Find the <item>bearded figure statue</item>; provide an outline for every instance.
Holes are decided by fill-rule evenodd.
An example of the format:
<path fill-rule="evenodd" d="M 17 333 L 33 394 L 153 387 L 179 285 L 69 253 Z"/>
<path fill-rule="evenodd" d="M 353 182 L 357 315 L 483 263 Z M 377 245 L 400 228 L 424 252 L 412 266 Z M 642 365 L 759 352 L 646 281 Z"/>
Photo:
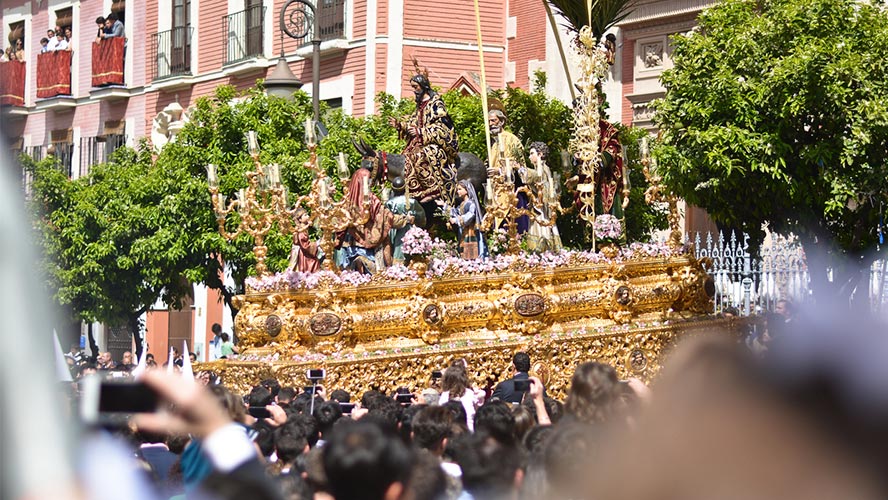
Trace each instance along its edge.
<path fill-rule="evenodd" d="M 443 101 L 437 93 L 433 90 L 427 77 L 422 74 L 418 74 L 409 80 L 415 96 L 416 111 L 404 121 L 392 120 L 392 124 L 396 127 L 401 138 L 406 139 L 404 176 L 409 196 L 418 200 L 425 208 L 434 210 L 434 200 L 443 197 L 452 198 L 455 185 L 454 165 L 458 151 L 458 137 Z"/>

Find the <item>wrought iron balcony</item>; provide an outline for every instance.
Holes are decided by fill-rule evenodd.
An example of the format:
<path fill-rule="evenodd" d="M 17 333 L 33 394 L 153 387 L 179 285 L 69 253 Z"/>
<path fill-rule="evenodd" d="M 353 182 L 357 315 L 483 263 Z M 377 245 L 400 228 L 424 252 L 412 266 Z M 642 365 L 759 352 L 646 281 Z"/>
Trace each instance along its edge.
<path fill-rule="evenodd" d="M 229 65 L 263 54 L 264 28 L 264 22 L 265 6 L 258 5 L 233 14 L 223 16 L 223 29 L 226 39 L 226 47 L 224 64 Z"/>
<path fill-rule="evenodd" d="M 172 77 L 192 75 L 191 58 L 192 39 L 194 34 L 194 28 L 187 26 L 183 26 L 160 32 L 152 35 L 152 42 L 149 48 L 149 61 L 156 61 L 152 66 L 152 80 L 159 80 Z"/>
<path fill-rule="evenodd" d="M 346 0 L 316 0 L 319 34 L 322 41 L 345 38 L 345 30 Z"/>

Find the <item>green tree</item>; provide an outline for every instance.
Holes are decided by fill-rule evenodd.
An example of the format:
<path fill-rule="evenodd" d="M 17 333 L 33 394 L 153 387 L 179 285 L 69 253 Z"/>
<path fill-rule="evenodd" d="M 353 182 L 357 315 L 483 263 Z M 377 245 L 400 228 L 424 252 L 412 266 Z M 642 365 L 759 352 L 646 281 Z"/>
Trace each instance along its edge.
<path fill-rule="evenodd" d="M 656 106 L 656 121 L 662 132 L 662 145 L 656 151 L 665 180 L 675 193 L 708 211 L 717 222 L 743 229 L 760 241 L 765 222 L 773 232 L 797 234 L 807 254 L 815 295 L 849 294 L 877 254 L 877 227 L 886 198 L 888 179 L 885 144 L 888 140 L 888 18 L 878 2 L 852 0 L 726 0 L 702 12 L 697 30 L 674 38 L 674 68 L 661 76 L 667 94 Z M 833 269 L 833 284 L 827 281 L 827 267 Z"/>
<path fill-rule="evenodd" d="M 170 205 L 181 188 L 175 180 L 164 176 L 145 175 L 146 164 L 150 169 L 150 158 L 138 158 L 132 150 L 123 150 L 116 156 L 123 161 L 97 166 L 90 176 L 71 181 L 59 170 L 53 157 L 37 163 L 24 159 L 26 168 L 34 174 L 34 205 L 38 214 L 38 239 L 46 256 L 43 267 L 48 286 L 56 301 L 73 309 L 78 319 L 88 322 L 98 321 L 108 325 L 129 327 L 141 347 L 139 318 L 160 298 L 170 305 L 180 307 L 182 299 L 190 292 L 190 284 L 182 275 L 188 252 L 176 229 L 177 224 L 185 225 L 188 221 L 164 221 Z"/>

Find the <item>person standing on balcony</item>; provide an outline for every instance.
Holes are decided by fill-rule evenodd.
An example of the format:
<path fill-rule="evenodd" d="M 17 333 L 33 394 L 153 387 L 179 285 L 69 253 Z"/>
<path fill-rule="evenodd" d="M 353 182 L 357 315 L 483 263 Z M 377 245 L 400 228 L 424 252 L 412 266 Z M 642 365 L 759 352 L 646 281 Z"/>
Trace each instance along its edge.
<path fill-rule="evenodd" d="M 56 36 L 57 42 L 54 50 L 59 51 L 65 50 L 69 50 L 69 45 L 67 40 L 65 39 L 64 32 L 60 30 L 58 31 Z"/>
<path fill-rule="evenodd" d="M 102 38 L 125 37 L 125 33 L 124 24 L 119 20 L 117 15 L 112 12 L 105 19 L 104 24 L 106 28 L 102 35 Z"/>
<path fill-rule="evenodd" d="M 105 32 L 106 32 L 105 27 L 105 17 L 99 16 L 95 21 L 97 28 L 96 43 L 102 42 L 101 41 Z"/>
<path fill-rule="evenodd" d="M 23 38 L 18 38 L 15 43 L 15 47 L 14 52 L 15 56 L 15 60 L 21 61 L 25 61 L 25 55 L 23 45 Z"/>
<path fill-rule="evenodd" d="M 48 45 L 49 41 L 46 37 L 40 39 L 41 48 L 40 53 L 44 53 L 49 51 Z"/>
<path fill-rule="evenodd" d="M 55 31 L 50 28 L 47 32 L 47 38 L 48 42 L 47 47 L 47 51 L 56 51 L 57 40 Z"/>

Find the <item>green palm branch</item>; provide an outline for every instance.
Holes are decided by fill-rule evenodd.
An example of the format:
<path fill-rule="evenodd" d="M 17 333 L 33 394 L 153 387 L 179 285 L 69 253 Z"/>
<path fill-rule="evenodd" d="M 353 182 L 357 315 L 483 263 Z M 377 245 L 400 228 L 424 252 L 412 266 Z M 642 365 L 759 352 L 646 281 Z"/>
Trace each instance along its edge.
<path fill-rule="evenodd" d="M 592 0 L 591 28 L 595 37 L 599 40 L 608 29 L 628 16 L 632 11 L 637 0 Z M 548 0 L 550 4 L 558 10 L 558 14 L 567 22 L 565 26 L 572 32 L 577 32 L 589 23 L 589 17 L 586 0 Z"/>

